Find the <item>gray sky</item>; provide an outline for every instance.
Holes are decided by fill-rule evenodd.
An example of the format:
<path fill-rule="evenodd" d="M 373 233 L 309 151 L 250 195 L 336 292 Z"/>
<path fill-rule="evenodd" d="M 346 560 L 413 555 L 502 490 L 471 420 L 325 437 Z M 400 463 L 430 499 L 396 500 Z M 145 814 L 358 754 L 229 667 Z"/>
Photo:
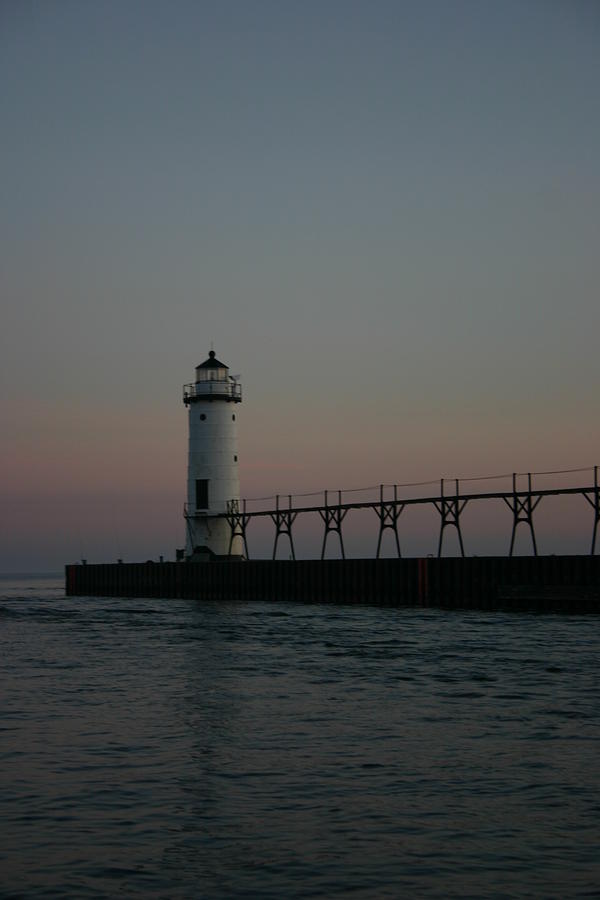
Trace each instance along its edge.
<path fill-rule="evenodd" d="M 11 504 L 3 526 L 2 570 L 58 564 L 81 555 L 115 556 L 106 520 L 122 521 L 122 552 L 133 559 L 171 550 L 182 543 L 186 425 L 179 389 L 214 342 L 218 355 L 243 377 L 245 397 L 240 422 L 242 494 L 347 487 L 432 477 L 587 466 L 598 462 L 597 387 L 600 114 L 600 7 L 585 0 L 370 2 L 78 2 L 4 2 L 0 9 L 0 81 L 2 200 L 3 392 L 2 497 Z"/>

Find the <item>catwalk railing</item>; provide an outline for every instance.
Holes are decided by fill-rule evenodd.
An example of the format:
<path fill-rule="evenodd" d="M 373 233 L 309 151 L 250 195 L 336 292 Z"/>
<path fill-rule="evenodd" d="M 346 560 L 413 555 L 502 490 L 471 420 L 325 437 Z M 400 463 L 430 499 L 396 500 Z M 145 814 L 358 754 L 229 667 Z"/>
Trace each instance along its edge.
<path fill-rule="evenodd" d="M 273 560 L 276 556 L 280 537 L 287 537 L 292 559 L 296 559 L 293 532 L 293 527 L 299 515 L 318 513 L 324 525 L 321 556 L 324 560 L 329 536 L 337 534 L 342 558 L 346 559 L 342 524 L 350 511 L 370 509 L 376 514 L 379 525 L 376 558 L 380 558 L 382 538 L 385 531 L 392 531 L 398 558 L 402 555 L 398 527 L 399 520 L 406 507 L 431 505 L 439 514 L 440 522 L 437 556 L 441 558 L 445 534 L 450 527 L 457 533 L 461 557 L 466 556 L 460 519 L 468 503 L 501 499 L 512 513 L 512 528 L 508 555 L 513 556 L 517 528 L 523 524 L 529 531 L 534 556 L 539 555 L 534 524 L 534 513 L 543 498 L 580 494 L 592 508 L 593 514 L 590 555 L 595 555 L 600 511 L 600 490 L 598 482 L 598 465 L 585 469 L 561 470 L 554 472 L 523 473 L 467 478 L 442 479 L 438 482 L 424 482 L 401 485 L 387 485 L 343 491 L 325 491 L 319 494 L 276 495 L 272 497 L 233 500 L 228 503 L 227 512 L 218 516 L 227 519 L 231 530 L 229 548 L 230 556 L 235 538 L 242 538 L 245 557 L 249 558 L 247 531 L 254 518 L 270 518 L 274 526 Z M 585 485 L 538 487 L 533 479 L 590 473 L 592 483 Z M 479 492 L 465 491 L 465 483 L 509 479 L 510 489 Z M 400 492 L 439 483 L 439 493 L 423 496 L 409 496 Z M 374 494 L 368 499 L 347 499 L 348 495 L 368 492 Z M 323 503 L 306 504 L 306 498 L 322 496 Z M 265 508 L 252 508 L 252 504 L 270 502 L 275 502 Z"/>

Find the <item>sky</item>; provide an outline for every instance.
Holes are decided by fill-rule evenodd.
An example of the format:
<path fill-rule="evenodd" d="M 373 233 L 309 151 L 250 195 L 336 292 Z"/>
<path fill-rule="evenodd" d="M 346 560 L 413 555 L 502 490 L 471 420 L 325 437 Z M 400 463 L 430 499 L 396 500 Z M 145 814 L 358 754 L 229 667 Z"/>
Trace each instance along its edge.
<path fill-rule="evenodd" d="M 598 259 L 600 244 L 600 8 L 594 0 L 302 0 L 127 0 L 5 0 L 0 5 L 0 86 L 2 202 L 0 208 L 0 281 L 4 312 L 1 345 L 0 571 L 59 569 L 65 562 L 172 557 L 184 541 L 187 422 L 180 391 L 212 347 L 243 383 L 239 428 L 241 495 L 249 497 L 500 473 L 586 468 L 600 463 L 598 403 Z M 576 501 L 543 501 L 539 514 L 541 552 L 588 552 L 592 511 L 579 497 Z M 464 521 L 467 553 L 506 552 L 510 536 L 510 512 L 489 504 Z M 435 552 L 439 521 L 405 513 L 400 534 L 406 554 Z M 349 552 L 373 555 L 378 522 L 348 515 Z M 300 553 L 314 556 L 321 540 L 320 520 L 300 522 Z M 251 552 L 268 556 L 273 538 L 261 524 Z"/>

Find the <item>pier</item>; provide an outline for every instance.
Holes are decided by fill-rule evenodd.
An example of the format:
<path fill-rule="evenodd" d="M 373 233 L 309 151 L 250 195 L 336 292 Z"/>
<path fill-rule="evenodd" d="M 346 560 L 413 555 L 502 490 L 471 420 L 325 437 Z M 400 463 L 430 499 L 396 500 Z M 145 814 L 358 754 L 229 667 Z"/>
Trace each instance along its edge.
<path fill-rule="evenodd" d="M 307 495 L 290 495 L 228 502 L 227 512 L 213 515 L 228 529 L 229 554 L 206 556 L 211 561 L 197 561 L 91 564 L 66 565 L 66 593 L 75 596 L 186 598 L 220 602 L 283 601 L 483 609 L 532 610 L 543 612 L 600 613 L 600 556 L 596 554 L 600 501 L 597 465 L 591 469 L 492 477 L 510 479 L 510 489 L 477 492 L 464 488 L 469 479 L 440 480 L 439 491 L 411 497 L 405 492 L 423 485 L 380 485 L 368 499 L 348 498 L 350 491 L 322 492 L 322 503 L 305 503 Z M 590 553 L 585 555 L 540 555 L 535 531 L 534 514 L 543 499 L 568 495 L 582 496 L 581 510 L 592 507 Z M 512 523 L 507 556 L 467 556 L 460 518 L 468 503 L 502 500 L 511 512 Z M 399 519 L 407 507 L 430 504 L 440 517 L 436 556 L 402 558 Z M 348 559 L 344 550 L 343 523 L 350 511 L 372 509 L 378 527 L 374 558 Z M 293 528 L 298 516 L 316 514 L 322 521 L 321 559 L 296 559 Z M 247 536 L 251 523 L 258 518 L 270 518 L 274 527 L 272 559 L 249 559 Z M 576 475 L 589 471 L 590 481 L 579 485 L 540 487 L 536 482 L 541 476 Z M 531 556 L 514 556 L 515 538 L 519 526 L 526 527 L 531 539 Z M 444 536 L 448 528 L 454 528 L 458 536 L 460 556 L 443 557 Z M 393 533 L 396 557 L 381 558 L 382 536 L 388 530 Z M 341 559 L 325 558 L 330 537 L 336 537 Z M 289 544 L 289 559 L 275 558 L 282 538 Z M 234 543 L 244 548 L 244 558 L 231 552 Z M 186 505 L 186 520 L 198 514 Z"/>
<path fill-rule="evenodd" d="M 71 596 L 190 598 L 223 602 L 282 601 L 487 608 L 503 608 L 599 612 L 600 563 L 596 548 L 600 508 L 599 466 L 578 469 L 441 479 L 427 482 L 380 484 L 375 487 L 240 499 L 236 410 L 242 402 L 241 376 L 233 375 L 211 347 L 208 357 L 195 368 L 195 381 L 183 386 L 183 402 L 188 414 L 188 461 L 187 498 L 184 505 L 185 547 L 176 550 L 176 562 L 122 563 L 66 566 L 66 593 Z M 543 499 L 562 496 L 580 496 L 592 510 L 590 555 L 546 556 L 539 554 L 534 515 Z M 510 511 L 512 524 L 507 556 L 468 556 L 461 518 L 468 505 L 501 501 Z M 436 556 L 402 557 L 400 523 L 405 528 L 408 509 L 431 507 L 439 518 Z M 347 559 L 343 530 L 345 520 L 352 512 L 372 510 L 377 527 L 373 558 Z M 293 528 L 300 517 L 311 515 L 320 519 L 322 530 L 320 559 L 297 559 Z M 250 558 L 248 531 L 259 518 L 274 525 L 271 560 Z M 531 540 L 532 556 L 514 556 L 518 527 L 525 527 Z M 444 539 L 450 528 L 457 536 L 460 556 L 443 557 Z M 384 533 L 392 534 L 396 557 L 381 558 Z M 336 543 L 341 559 L 326 558 L 331 545 Z M 277 559 L 278 548 L 287 548 L 289 560 Z"/>
<path fill-rule="evenodd" d="M 151 598 L 185 598 L 226 603 L 282 601 L 377 605 L 395 607 L 418 606 L 422 607 L 523 610 L 545 612 L 600 613 L 600 556 L 475 557 L 364 559 L 219 561 L 208 563 L 128 563 L 66 566 L 66 593 L 72 596 L 144 597 Z"/>

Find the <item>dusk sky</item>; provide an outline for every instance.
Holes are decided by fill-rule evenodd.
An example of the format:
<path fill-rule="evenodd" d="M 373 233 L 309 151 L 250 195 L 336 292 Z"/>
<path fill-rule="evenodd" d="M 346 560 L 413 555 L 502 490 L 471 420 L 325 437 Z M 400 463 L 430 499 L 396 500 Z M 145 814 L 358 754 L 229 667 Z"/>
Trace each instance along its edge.
<path fill-rule="evenodd" d="M 65 562 L 170 557 L 184 542 L 187 419 L 180 392 L 210 348 L 242 378 L 244 397 L 239 416 L 240 470 L 243 497 L 450 477 L 574 468 L 600 464 L 598 377 L 600 214 L 600 5 L 594 0 L 318 0 L 219 0 L 4 1 L 0 6 L 1 213 L 2 409 L 0 571 L 59 569 Z M 539 508 L 541 552 L 588 552 L 593 513 L 581 497 L 568 504 L 546 500 Z M 468 552 L 506 552 L 511 525 L 507 508 L 495 507 L 464 526 Z M 438 522 L 405 516 L 401 533 L 406 554 L 435 552 Z M 349 526 L 353 555 L 372 556 L 378 529 L 373 519 Z M 320 523 L 304 523 L 306 553 L 313 556 L 310 529 L 318 545 Z M 257 556 L 269 552 L 267 534 L 255 543 Z"/>

